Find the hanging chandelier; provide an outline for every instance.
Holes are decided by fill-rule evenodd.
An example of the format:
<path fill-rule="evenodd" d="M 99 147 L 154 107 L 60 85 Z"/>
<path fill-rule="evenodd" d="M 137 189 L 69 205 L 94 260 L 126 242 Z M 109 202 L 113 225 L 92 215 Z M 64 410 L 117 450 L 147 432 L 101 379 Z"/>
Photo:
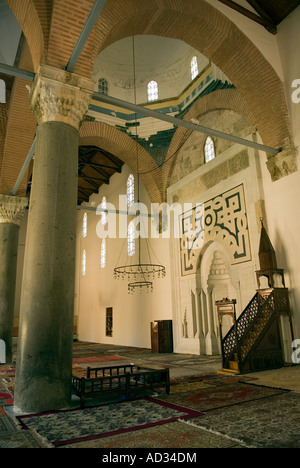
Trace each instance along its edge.
<path fill-rule="evenodd" d="M 163 278 L 166 276 L 166 268 L 162 265 L 150 263 L 138 263 L 138 264 L 130 265 L 119 266 L 114 269 L 114 278 L 119 280 L 127 278 L 128 282 L 128 293 L 133 294 L 137 291 L 141 293 L 145 291 L 148 293 L 153 291 L 153 280 Z"/>
<path fill-rule="evenodd" d="M 149 261 L 148 263 L 141 263 L 141 238 L 139 235 L 138 240 L 139 245 L 138 254 L 138 264 L 128 264 L 121 266 L 114 267 L 114 278 L 118 280 L 128 280 L 128 294 L 133 294 L 138 291 L 141 295 L 144 291 L 148 293 L 153 292 L 153 280 L 163 278 L 166 276 L 166 270 L 164 266 L 158 263 L 156 264 L 152 263 L 150 253 L 148 239 L 145 239 L 148 253 Z M 136 126 L 135 124 L 136 133 L 135 137 L 136 142 L 137 154 L 136 153 L 137 161 L 138 192 L 138 201 L 139 203 L 140 179 L 139 177 L 137 131 L 137 115 L 136 117 Z M 132 37 L 133 43 L 133 56 L 134 78 L 134 82 L 135 104 L 136 102 L 136 82 L 135 59 L 135 50 L 134 37 Z"/>

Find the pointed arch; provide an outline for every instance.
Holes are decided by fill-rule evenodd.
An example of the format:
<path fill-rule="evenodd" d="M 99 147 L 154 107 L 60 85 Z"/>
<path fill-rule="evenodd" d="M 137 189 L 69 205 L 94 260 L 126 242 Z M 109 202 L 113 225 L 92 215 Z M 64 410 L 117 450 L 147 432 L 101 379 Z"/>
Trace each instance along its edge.
<path fill-rule="evenodd" d="M 162 183 L 161 174 L 161 170 L 153 158 L 147 151 L 128 135 L 109 125 L 99 122 L 84 122 L 80 130 L 80 145 L 94 145 L 108 151 L 116 156 L 134 171 L 136 170 L 137 156 L 138 151 L 140 178 L 148 193 L 151 202 L 156 203 L 162 203 L 162 192 L 161 187 Z"/>
<path fill-rule="evenodd" d="M 91 67 L 97 55 L 109 45 L 127 36 L 129 30 L 131 35 L 155 35 L 182 40 L 186 43 L 200 52 L 220 68 L 236 87 L 257 122 L 257 128 L 265 145 L 277 148 L 284 146 L 293 146 L 293 139 L 287 104 L 283 84 L 273 67 L 253 42 L 228 17 L 204 0 L 179 0 L 172 2 L 165 0 L 155 1 L 123 0 L 108 0 L 97 23 L 94 33 L 89 40 L 85 50 L 90 52 L 90 59 Z M 77 67 L 78 73 L 86 64 L 86 57 L 82 56 L 79 61 Z"/>

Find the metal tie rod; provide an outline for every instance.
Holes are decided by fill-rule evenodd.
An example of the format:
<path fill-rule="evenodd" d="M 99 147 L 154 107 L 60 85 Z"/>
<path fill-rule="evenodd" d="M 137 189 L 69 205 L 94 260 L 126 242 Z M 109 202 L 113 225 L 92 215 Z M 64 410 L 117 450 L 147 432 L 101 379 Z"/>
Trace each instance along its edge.
<path fill-rule="evenodd" d="M 80 35 L 68 62 L 65 69 L 69 72 L 73 72 L 77 62 L 86 43 L 91 33 L 106 2 L 106 0 L 96 0 L 85 24 Z"/>
<path fill-rule="evenodd" d="M 30 81 L 34 81 L 35 75 L 35 73 L 25 70 L 12 66 L 6 64 L 0 63 L 0 73 L 10 76 L 12 76 Z"/>
<path fill-rule="evenodd" d="M 150 117 L 168 122 L 178 127 L 182 126 L 193 131 L 199 132 L 225 140 L 234 142 L 239 144 L 257 149 L 276 156 L 282 149 L 277 149 L 254 142 L 215 130 L 198 125 L 163 113 L 158 111 L 155 111 L 146 107 L 139 106 L 116 98 L 99 93 L 94 93 L 93 98 L 94 100 L 119 107 L 133 111 L 133 112 L 146 115 Z"/>
<path fill-rule="evenodd" d="M 14 196 L 16 195 L 23 178 L 25 174 L 34 155 L 36 146 L 36 137 L 35 137 L 29 152 L 26 158 L 19 175 L 14 187 L 12 191 L 11 190 L 11 195 Z"/>

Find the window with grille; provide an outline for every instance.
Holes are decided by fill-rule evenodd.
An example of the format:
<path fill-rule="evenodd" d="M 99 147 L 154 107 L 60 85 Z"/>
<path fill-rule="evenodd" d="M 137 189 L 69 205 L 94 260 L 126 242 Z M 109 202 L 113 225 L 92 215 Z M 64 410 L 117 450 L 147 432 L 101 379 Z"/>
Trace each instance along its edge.
<path fill-rule="evenodd" d="M 195 55 L 192 59 L 191 64 L 191 77 L 193 81 L 196 77 L 197 77 L 199 72 L 198 69 L 198 61 L 196 56 Z"/>
<path fill-rule="evenodd" d="M 101 212 L 101 219 L 102 225 L 105 225 L 107 222 L 107 214 L 106 210 L 107 208 L 107 204 L 106 197 L 104 197 L 102 198 L 101 207 L 102 211 Z"/>
<path fill-rule="evenodd" d="M 156 81 L 152 81 L 148 83 L 148 101 L 151 102 L 158 100 L 158 85 Z"/>
<path fill-rule="evenodd" d="M 82 235 L 84 239 L 87 235 L 87 213 L 84 213 L 83 219 L 82 234 Z"/>
<path fill-rule="evenodd" d="M 127 201 L 128 207 L 132 206 L 134 203 L 134 176 L 131 174 L 130 174 L 127 181 Z"/>
<path fill-rule="evenodd" d="M 134 223 L 132 220 L 129 224 L 128 229 L 128 256 L 133 256 L 135 253 L 135 244 L 134 227 Z"/>
<path fill-rule="evenodd" d="M 101 259 L 100 263 L 101 269 L 104 269 L 106 266 L 106 239 L 103 239 L 101 245 Z"/>
<path fill-rule="evenodd" d="M 98 81 L 98 92 L 105 95 L 108 95 L 108 83 L 106 79 L 104 78 L 100 78 Z"/>
<path fill-rule="evenodd" d="M 86 254 L 86 250 L 84 250 L 82 256 L 82 275 L 85 276 L 86 274 L 87 261 Z"/>
<path fill-rule="evenodd" d="M 205 158 L 205 162 L 207 163 L 215 158 L 215 147 L 214 142 L 212 138 L 208 136 L 205 142 L 204 150 Z"/>

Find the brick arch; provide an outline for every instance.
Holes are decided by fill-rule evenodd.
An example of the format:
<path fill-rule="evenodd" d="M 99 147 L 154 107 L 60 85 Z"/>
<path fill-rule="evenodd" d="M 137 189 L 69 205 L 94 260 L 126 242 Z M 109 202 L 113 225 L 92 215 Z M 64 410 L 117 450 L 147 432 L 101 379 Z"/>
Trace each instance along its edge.
<path fill-rule="evenodd" d="M 235 85 L 255 119 L 257 123 L 257 127 L 265 145 L 280 148 L 284 143 L 292 146 L 293 139 L 283 84 L 273 68 L 254 44 L 244 34 L 239 28 L 224 15 L 204 0 L 176 0 L 171 2 L 167 0 L 126 0 L 107 0 L 104 9 L 80 59 L 76 68 L 77 72 L 86 71 L 87 56 L 91 65 L 99 53 L 110 44 L 125 37 L 141 34 L 149 34 L 182 40 L 199 51 L 219 67 Z"/>
<path fill-rule="evenodd" d="M 7 4 L 16 18 L 25 36 L 31 54 L 34 71 L 37 71 L 39 65 L 45 61 L 45 35 L 47 32 L 46 24 L 50 21 L 49 16 L 49 12 L 43 10 L 46 8 L 41 0 L 6 0 Z M 40 19 L 43 17 L 44 21 Z"/>
<path fill-rule="evenodd" d="M 128 135 L 113 127 L 100 122 L 84 122 L 80 129 L 80 145 L 95 145 L 113 154 L 130 167 L 133 171 L 137 172 L 137 149 L 138 151 L 138 161 L 140 178 L 146 189 L 152 203 L 162 203 L 162 192 L 159 185 L 161 179 L 158 175 L 161 170 L 152 157 L 147 151 Z"/>
<path fill-rule="evenodd" d="M 194 118 L 198 118 L 202 115 L 214 110 L 232 110 L 242 115 L 257 129 L 258 126 L 256 117 L 249 109 L 236 89 L 229 89 L 219 90 L 209 94 L 200 99 L 193 105 L 185 116 L 184 120 L 189 121 Z M 177 158 L 179 150 L 183 143 L 191 131 L 180 126 L 175 133 L 168 151 L 166 158 L 166 162 L 162 169 L 162 178 L 164 182 L 163 188 L 164 194 L 169 186 L 172 174 Z"/>

